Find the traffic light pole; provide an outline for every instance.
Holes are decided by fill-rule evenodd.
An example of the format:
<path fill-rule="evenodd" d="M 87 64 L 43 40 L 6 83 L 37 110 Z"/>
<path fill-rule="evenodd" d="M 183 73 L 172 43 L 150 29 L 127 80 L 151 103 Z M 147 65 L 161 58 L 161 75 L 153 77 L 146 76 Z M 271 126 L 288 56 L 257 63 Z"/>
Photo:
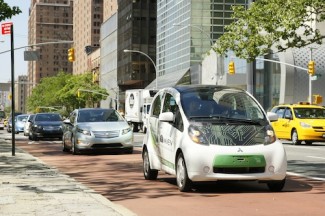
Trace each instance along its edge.
<path fill-rule="evenodd" d="M 308 73 L 309 81 L 309 100 L 308 100 L 311 104 L 312 102 L 312 76 L 314 75 L 310 75 L 308 72 L 308 68 L 301 67 L 291 64 L 278 61 L 267 59 L 260 58 L 256 58 L 256 60 L 259 60 L 272 62 L 286 65 L 296 68 L 306 71 Z M 310 50 L 310 59 L 312 59 L 312 49 L 314 48 L 310 48 L 311 52 Z"/>

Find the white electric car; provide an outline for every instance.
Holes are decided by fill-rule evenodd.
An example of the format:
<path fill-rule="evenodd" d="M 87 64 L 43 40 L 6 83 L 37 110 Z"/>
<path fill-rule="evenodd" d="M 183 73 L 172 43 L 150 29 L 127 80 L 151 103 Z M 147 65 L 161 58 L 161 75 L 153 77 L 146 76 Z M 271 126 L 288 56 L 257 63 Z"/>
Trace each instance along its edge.
<path fill-rule="evenodd" d="M 241 89 L 223 86 L 205 85 L 185 85 L 162 89 L 155 95 L 150 112 L 148 129 L 144 139 L 142 152 L 144 177 L 148 180 L 156 180 L 160 170 L 176 176 L 177 184 L 181 192 L 192 190 L 193 183 L 198 182 L 226 180 L 253 180 L 266 183 L 270 191 L 281 191 L 285 184 L 287 164 L 286 153 L 282 144 L 276 137 L 270 122 L 278 120 L 274 113 L 266 113 L 258 102 L 247 92 Z"/>

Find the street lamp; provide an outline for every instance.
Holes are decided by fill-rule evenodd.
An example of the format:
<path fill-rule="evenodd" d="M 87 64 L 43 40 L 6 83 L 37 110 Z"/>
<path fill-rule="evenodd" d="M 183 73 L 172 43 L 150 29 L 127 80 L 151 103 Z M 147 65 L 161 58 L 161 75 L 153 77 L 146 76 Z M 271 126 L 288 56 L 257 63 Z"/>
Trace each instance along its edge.
<path fill-rule="evenodd" d="M 207 36 L 207 37 L 210 41 L 212 47 L 214 43 L 214 42 L 210 36 L 211 35 L 209 35 L 199 26 L 190 24 L 186 24 L 174 23 L 173 26 L 184 26 L 189 28 L 192 27 L 197 29 Z"/>
<path fill-rule="evenodd" d="M 122 51 L 126 52 L 124 53 L 130 52 L 139 53 L 147 57 L 152 63 L 155 69 L 156 75 L 156 89 L 158 89 L 158 76 L 157 71 L 158 73 L 155 62 L 145 53 L 137 50 L 130 50 L 126 49 Z"/>

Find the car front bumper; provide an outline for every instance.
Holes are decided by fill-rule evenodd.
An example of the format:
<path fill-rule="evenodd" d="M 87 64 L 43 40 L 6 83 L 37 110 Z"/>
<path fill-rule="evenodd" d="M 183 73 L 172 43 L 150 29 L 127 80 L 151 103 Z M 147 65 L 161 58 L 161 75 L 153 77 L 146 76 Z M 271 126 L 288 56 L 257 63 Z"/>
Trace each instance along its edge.
<path fill-rule="evenodd" d="M 77 134 L 75 143 L 76 143 L 75 147 L 79 150 L 85 150 L 106 149 L 128 149 L 133 148 L 133 136 L 132 132 L 129 132 L 129 133 L 112 138 L 97 138 L 93 135 L 90 136 L 79 133 Z"/>
<path fill-rule="evenodd" d="M 267 145 L 239 146 L 220 146 L 212 145 L 204 147 L 199 144 L 194 145 L 194 148 L 187 148 L 184 154 L 189 178 L 193 181 L 205 181 L 228 180 L 256 180 L 261 181 L 282 180 L 286 177 L 287 163 L 286 154 L 282 145 L 278 140 L 275 143 Z"/>

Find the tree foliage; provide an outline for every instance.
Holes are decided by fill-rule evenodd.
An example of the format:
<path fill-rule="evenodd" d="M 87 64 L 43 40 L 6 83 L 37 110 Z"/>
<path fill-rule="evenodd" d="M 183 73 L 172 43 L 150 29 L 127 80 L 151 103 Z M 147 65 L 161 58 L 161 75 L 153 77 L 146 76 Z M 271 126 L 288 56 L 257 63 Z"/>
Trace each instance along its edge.
<path fill-rule="evenodd" d="M 92 82 L 92 73 L 87 73 L 79 75 L 73 75 L 61 72 L 56 76 L 43 78 L 39 84 L 33 89 L 32 94 L 28 99 L 27 106 L 29 111 L 34 112 L 40 107 L 48 107 L 61 108 L 62 114 L 66 115 L 70 113 L 73 109 L 81 107 L 93 107 L 108 96 L 107 90 Z M 90 91 L 91 92 L 81 91 L 79 98 L 77 93 L 79 89 L 84 90 Z"/>
<path fill-rule="evenodd" d="M 4 20 L 9 19 L 13 16 L 18 14 L 22 12 L 19 8 L 20 7 L 14 6 L 11 8 L 8 4 L 3 1 L 5 0 L 0 0 L 0 22 Z"/>
<path fill-rule="evenodd" d="M 293 47 L 300 48 L 314 43 L 321 44 L 325 36 L 321 34 L 319 29 L 315 29 L 311 23 L 318 23 L 325 20 L 325 7 L 324 0 L 256 0 L 247 10 L 242 6 L 232 6 L 234 12 L 232 17 L 236 21 L 225 27 L 227 32 L 221 36 L 213 48 L 219 54 L 224 55 L 230 50 L 234 52 L 237 57 L 250 61 L 254 60 L 257 56 L 262 56 L 268 53 L 271 48 L 281 52 Z"/>

